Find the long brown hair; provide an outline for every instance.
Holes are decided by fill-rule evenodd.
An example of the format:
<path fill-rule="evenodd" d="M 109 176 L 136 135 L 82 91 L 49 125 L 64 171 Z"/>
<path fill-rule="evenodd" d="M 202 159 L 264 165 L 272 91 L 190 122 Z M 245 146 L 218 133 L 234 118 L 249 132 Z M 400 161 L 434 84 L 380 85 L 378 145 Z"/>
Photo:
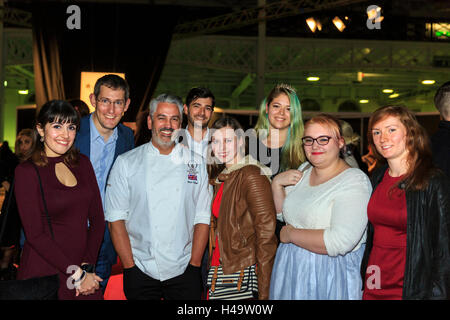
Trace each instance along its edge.
<path fill-rule="evenodd" d="M 21 162 L 25 161 L 31 156 L 34 149 L 38 139 L 37 136 L 38 136 L 36 130 L 35 130 L 27 128 L 26 129 L 22 129 L 18 134 L 16 138 L 15 147 L 15 153 L 19 160 Z M 30 149 L 23 154 L 19 153 L 21 141 L 21 138 L 25 136 L 30 138 L 31 140 L 31 144 Z"/>
<path fill-rule="evenodd" d="M 406 106 L 392 106 L 388 105 L 377 109 L 370 117 L 368 125 L 368 141 L 372 149 L 373 154 L 378 161 L 386 161 L 379 153 L 374 143 L 372 133 L 372 128 L 379 122 L 390 116 L 397 117 L 404 126 L 406 130 L 406 148 L 408 152 L 407 160 L 408 169 L 403 180 L 398 183 L 398 185 L 405 183 L 405 189 L 413 191 L 425 189 L 432 174 L 437 170 L 433 165 L 429 138 L 424 128 L 420 125 L 415 116 Z"/>
<path fill-rule="evenodd" d="M 44 129 L 46 124 L 56 122 L 74 124 L 78 131 L 80 122 L 80 117 L 78 113 L 70 103 L 62 100 L 51 100 L 44 104 L 37 115 L 36 124 L 37 125 Z M 32 153 L 31 159 L 37 166 L 46 166 L 48 162 L 44 147 L 44 143 L 38 140 Z M 77 165 L 79 161 L 79 152 L 73 144 L 69 150 L 64 154 L 64 163 L 72 167 Z M 37 136 L 40 135 L 36 132 Z"/>
<path fill-rule="evenodd" d="M 229 116 L 225 116 L 215 121 L 211 128 L 211 141 L 214 131 L 225 127 L 229 127 L 233 129 L 237 135 L 238 139 L 241 137 L 245 139 L 243 128 L 239 122 L 234 118 Z M 211 147 L 209 144 L 208 153 L 208 164 L 207 168 L 209 179 L 212 180 L 216 179 L 219 174 L 223 171 L 225 167 L 225 163 L 218 163 L 216 162 L 212 153 Z M 247 149 L 246 144 L 244 139 L 245 146 L 244 147 L 244 153 L 247 154 Z"/>

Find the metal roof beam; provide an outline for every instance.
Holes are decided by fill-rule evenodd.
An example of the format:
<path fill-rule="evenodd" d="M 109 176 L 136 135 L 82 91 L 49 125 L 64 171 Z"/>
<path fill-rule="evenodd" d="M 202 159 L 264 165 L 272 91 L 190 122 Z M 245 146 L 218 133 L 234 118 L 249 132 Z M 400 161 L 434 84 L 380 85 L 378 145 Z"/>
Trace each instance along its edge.
<path fill-rule="evenodd" d="M 340 7 L 358 3 L 365 2 L 365 0 L 307 0 L 285 1 L 287 0 L 264 5 L 266 6 L 245 9 L 238 12 L 190 22 L 177 25 L 174 32 L 174 39 L 213 33 L 226 30 L 238 28 L 258 23 L 261 20 L 272 20 L 290 16 L 299 15 L 306 13 Z M 266 13 L 263 15 L 260 14 L 262 9 Z"/>
<path fill-rule="evenodd" d="M 3 12 L 3 14 L 0 14 L 0 20 L 2 20 L 4 24 L 5 23 L 10 24 L 16 26 L 27 27 L 31 28 L 32 26 L 31 19 L 32 21 L 32 16 L 31 12 L 26 11 L 14 8 L 4 7 L 0 7 L 0 13 Z"/>

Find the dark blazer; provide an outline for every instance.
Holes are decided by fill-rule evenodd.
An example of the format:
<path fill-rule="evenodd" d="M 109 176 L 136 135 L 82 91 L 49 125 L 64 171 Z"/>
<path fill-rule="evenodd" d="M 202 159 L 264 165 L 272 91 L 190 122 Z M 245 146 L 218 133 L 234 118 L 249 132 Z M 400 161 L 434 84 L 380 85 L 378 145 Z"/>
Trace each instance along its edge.
<path fill-rule="evenodd" d="M 450 178 L 450 121 L 444 121 L 440 121 L 438 130 L 431 138 L 432 149 L 433 157 L 433 161 L 436 166 L 443 170 L 446 175 Z"/>
<path fill-rule="evenodd" d="M 420 191 L 406 191 L 407 217 L 407 233 L 406 258 L 402 298 L 406 300 L 413 299 L 449 299 L 450 293 L 450 180 L 440 171 L 430 177 L 428 187 Z M 369 221 L 368 226 L 366 246 L 361 266 L 361 274 L 364 288 L 365 276 L 373 243 L 374 229 Z M 387 165 L 376 170 L 372 176 L 373 193 L 383 178 Z"/>
<path fill-rule="evenodd" d="M 75 146 L 79 149 L 81 153 L 89 157 L 90 157 L 90 147 L 91 143 L 90 138 L 90 115 L 89 115 L 82 118 L 80 124 L 80 128 L 76 136 L 75 142 Z M 129 128 L 122 124 L 119 124 L 117 128 L 118 130 L 118 137 L 116 142 L 116 146 L 113 161 L 117 158 L 117 156 L 130 150 L 134 148 L 134 138 L 133 131 Z"/>

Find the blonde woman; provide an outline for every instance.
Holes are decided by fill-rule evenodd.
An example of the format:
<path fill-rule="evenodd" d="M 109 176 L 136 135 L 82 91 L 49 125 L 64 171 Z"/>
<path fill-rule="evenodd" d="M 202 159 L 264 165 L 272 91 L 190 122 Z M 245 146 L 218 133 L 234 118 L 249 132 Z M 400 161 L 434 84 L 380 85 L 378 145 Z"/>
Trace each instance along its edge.
<path fill-rule="evenodd" d="M 301 106 L 299 99 L 294 88 L 285 84 L 278 84 L 270 91 L 268 95 L 262 102 L 259 109 L 259 116 L 255 128 L 257 135 L 257 143 L 250 144 L 249 149 L 249 153 L 257 160 L 271 169 L 273 176 L 289 169 L 297 169 L 305 160 L 304 153 L 302 148 L 301 139 L 304 130 Z"/>

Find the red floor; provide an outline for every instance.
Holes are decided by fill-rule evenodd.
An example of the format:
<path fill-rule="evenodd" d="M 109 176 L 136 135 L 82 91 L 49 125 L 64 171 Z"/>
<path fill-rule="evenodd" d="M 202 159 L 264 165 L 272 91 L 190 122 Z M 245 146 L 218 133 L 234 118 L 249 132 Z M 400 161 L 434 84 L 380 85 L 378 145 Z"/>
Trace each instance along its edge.
<path fill-rule="evenodd" d="M 112 272 L 105 291 L 104 296 L 104 300 L 126 300 L 123 290 L 123 275 L 122 271 L 123 269 L 119 257 L 117 263 L 112 268 Z"/>

